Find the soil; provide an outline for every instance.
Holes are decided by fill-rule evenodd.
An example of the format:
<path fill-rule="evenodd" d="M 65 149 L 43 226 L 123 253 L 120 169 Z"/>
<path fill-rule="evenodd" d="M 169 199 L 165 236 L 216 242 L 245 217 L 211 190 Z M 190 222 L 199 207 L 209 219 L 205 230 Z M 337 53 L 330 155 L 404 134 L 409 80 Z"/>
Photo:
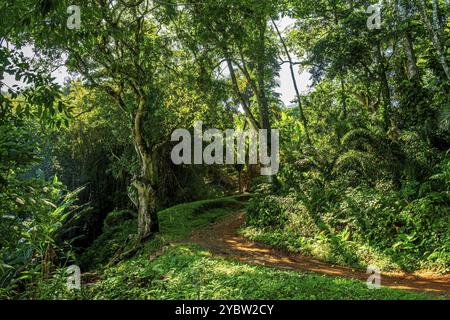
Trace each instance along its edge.
<path fill-rule="evenodd" d="M 338 277 L 342 277 L 362 280 L 366 282 L 369 276 L 365 270 L 356 270 L 349 267 L 333 265 L 328 263 L 322 262 L 311 257 L 299 254 L 287 252 L 283 250 L 249 240 L 237 234 L 237 230 L 245 221 L 245 213 L 239 212 L 209 227 L 194 231 L 186 240 L 192 242 L 197 243 L 209 250 L 214 254 L 228 258 L 236 259 L 242 262 L 261 265 L 279 269 L 290 270 L 301 272 L 313 272 Z M 424 272 L 410 273 L 385 273 L 381 272 L 381 286 L 399 289 L 432 293 L 445 296 L 450 298 L 450 275 L 438 275 Z"/>

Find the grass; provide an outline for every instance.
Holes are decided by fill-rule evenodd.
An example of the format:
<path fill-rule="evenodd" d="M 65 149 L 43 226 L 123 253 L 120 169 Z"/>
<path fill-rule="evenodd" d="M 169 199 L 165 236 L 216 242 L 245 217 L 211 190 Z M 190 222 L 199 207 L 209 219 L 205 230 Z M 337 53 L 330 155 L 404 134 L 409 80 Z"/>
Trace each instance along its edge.
<path fill-rule="evenodd" d="M 162 255 L 154 260 L 150 261 L 147 255 L 143 254 L 121 262 L 116 265 L 106 269 L 101 280 L 83 288 L 81 293 L 70 298 L 95 299 L 237 299 L 279 299 L 283 300 L 358 299 L 436 299 L 436 297 L 428 294 L 408 292 L 386 288 L 371 290 L 367 288 L 365 283 L 361 281 L 342 278 L 337 278 L 310 273 L 299 273 L 291 271 L 283 271 L 260 266 L 254 266 L 227 259 L 215 257 L 208 252 L 193 244 L 178 244 L 172 246 Z M 46 298 L 68 298 L 68 295 L 52 296 L 57 292 L 63 291 L 52 289 Z"/>
<path fill-rule="evenodd" d="M 161 248 L 166 242 L 184 239 L 192 231 L 216 222 L 234 211 L 241 206 L 240 200 L 246 196 L 231 196 L 222 198 L 209 200 L 204 200 L 177 205 L 159 212 L 160 227 L 161 231 L 154 239 L 146 243 L 142 251 L 149 253 L 154 252 Z M 101 267 L 116 257 L 119 257 L 134 246 L 133 236 L 137 230 L 137 222 L 135 218 L 121 222 L 117 225 L 108 227 L 79 258 L 78 263 L 83 270 L 89 270 Z"/>
<path fill-rule="evenodd" d="M 178 205 L 162 211 L 159 213 L 161 234 L 166 240 L 179 240 L 185 237 L 194 230 L 216 222 L 242 206 L 241 202 L 238 201 L 240 197 L 238 195 L 229 197 L 211 200 L 204 200 Z"/>
<path fill-rule="evenodd" d="M 102 259 L 97 259 L 96 269 L 97 277 L 89 283 L 83 278 L 81 291 L 70 292 L 66 291 L 66 277 L 61 269 L 50 281 L 40 283 L 37 287 L 30 289 L 28 298 L 41 299 L 280 299 L 284 300 L 357 299 L 437 299 L 434 295 L 384 288 L 370 291 L 362 281 L 309 273 L 300 273 L 292 271 L 285 271 L 241 263 L 237 261 L 218 257 L 194 244 L 183 243 L 169 244 L 168 240 L 182 240 L 194 229 L 203 227 L 220 219 L 235 211 L 241 205 L 236 197 L 202 201 L 179 205 L 159 212 L 162 233 L 150 241 L 138 251 L 127 257 L 123 257 L 111 264 L 106 264 L 111 258 L 111 251 L 120 251 L 120 244 L 136 226 L 134 220 L 125 221 L 105 232 L 88 251 L 92 258 L 95 253 L 105 255 Z M 159 256 L 154 254 L 159 250 Z"/>
<path fill-rule="evenodd" d="M 248 239 L 258 242 L 281 248 L 294 253 L 300 253 L 328 263 L 341 265 L 363 270 L 370 265 L 376 265 L 384 271 L 401 271 L 412 272 L 418 270 L 428 270 L 438 274 L 440 273 L 444 274 L 448 272 L 448 259 L 443 258 L 438 261 L 433 261 L 424 257 L 420 260 L 413 252 L 405 250 L 396 252 L 393 248 L 384 249 L 367 243 L 347 239 L 344 232 L 336 234 L 328 233 L 318 233 L 307 237 L 300 235 L 298 231 L 294 230 L 288 226 L 283 228 L 277 227 L 265 228 L 246 225 L 239 230 L 239 234 Z M 435 255 L 439 255 L 437 251 Z"/>
<path fill-rule="evenodd" d="M 396 270 L 402 270 L 401 266 L 381 252 L 369 246 L 353 241 L 345 240 L 338 236 L 320 234 L 309 237 L 304 237 L 293 231 L 277 228 L 260 228 L 246 225 L 242 227 L 238 233 L 248 239 L 284 249 L 290 252 L 311 256 L 325 262 L 347 266 L 359 269 L 364 269 L 369 265 L 376 265 L 382 269 L 387 271 Z"/>

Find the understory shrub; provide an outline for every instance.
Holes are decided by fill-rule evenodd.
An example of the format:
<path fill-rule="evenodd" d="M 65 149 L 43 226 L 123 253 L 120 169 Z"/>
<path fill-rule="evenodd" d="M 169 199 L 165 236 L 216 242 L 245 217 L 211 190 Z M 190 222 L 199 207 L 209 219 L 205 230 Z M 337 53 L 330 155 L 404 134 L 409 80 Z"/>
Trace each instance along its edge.
<path fill-rule="evenodd" d="M 292 191 L 284 195 L 270 194 L 270 187 L 266 185 L 255 192 L 248 206 L 247 227 L 241 232 L 249 238 L 285 248 L 289 250 L 315 256 L 328 261 L 361 267 L 375 262 L 388 269 L 400 269 L 408 271 L 425 268 L 445 273 L 449 271 L 450 251 L 450 225 L 449 198 L 447 192 L 431 192 L 422 197 L 408 199 L 405 195 L 412 192 L 405 190 L 387 192 L 381 187 L 376 188 L 365 186 L 349 188 L 332 202 L 328 201 L 318 206 L 311 206 L 311 199 Z"/>
<path fill-rule="evenodd" d="M 259 227 L 282 227 L 286 221 L 285 206 L 285 199 L 271 194 L 271 186 L 267 184 L 260 184 L 255 189 L 253 196 L 248 203 L 247 210 L 247 219 L 249 224 Z"/>

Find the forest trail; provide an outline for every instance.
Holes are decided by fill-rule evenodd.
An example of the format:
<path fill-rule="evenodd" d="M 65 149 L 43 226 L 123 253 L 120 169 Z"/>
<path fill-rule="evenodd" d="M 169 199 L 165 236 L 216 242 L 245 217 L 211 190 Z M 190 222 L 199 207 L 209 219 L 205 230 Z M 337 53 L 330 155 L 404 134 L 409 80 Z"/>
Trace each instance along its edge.
<path fill-rule="evenodd" d="M 348 267 L 332 265 L 301 254 L 290 253 L 270 246 L 251 241 L 237 234 L 237 230 L 245 221 L 245 214 L 242 212 L 238 212 L 211 226 L 194 231 L 187 240 L 191 242 L 197 243 L 219 256 L 236 259 L 242 262 L 262 265 L 279 269 L 299 271 L 302 272 L 314 272 L 331 276 L 350 278 L 366 281 L 369 275 L 365 271 L 352 269 Z M 381 278 L 381 285 L 385 287 L 407 290 L 433 293 L 443 295 L 450 297 L 450 275 L 442 276 L 427 274 L 389 273 L 382 273 Z"/>

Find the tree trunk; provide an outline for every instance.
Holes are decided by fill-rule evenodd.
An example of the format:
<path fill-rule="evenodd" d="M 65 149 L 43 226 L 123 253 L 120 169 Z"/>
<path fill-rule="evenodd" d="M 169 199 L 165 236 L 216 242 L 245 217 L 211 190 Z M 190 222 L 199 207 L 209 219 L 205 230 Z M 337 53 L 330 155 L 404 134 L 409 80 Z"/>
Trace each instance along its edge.
<path fill-rule="evenodd" d="M 270 133 L 271 126 L 270 123 L 270 118 L 269 109 L 266 92 L 265 79 L 265 68 L 266 64 L 265 57 L 265 43 L 266 21 L 265 19 L 261 19 L 259 25 L 259 45 L 257 67 L 257 78 L 259 98 L 258 101 L 259 101 L 260 127 L 267 130 L 268 134 L 268 150 L 270 150 L 270 140 L 271 142 Z"/>
<path fill-rule="evenodd" d="M 439 18 L 438 9 L 439 6 L 438 5 L 437 0 L 433 0 L 432 5 L 433 24 L 434 29 L 438 32 L 439 36 L 441 33 L 441 23 Z"/>
<path fill-rule="evenodd" d="M 419 11 L 427 31 L 432 40 L 433 46 L 438 56 L 440 63 L 445 74 L 448 80 L 450 81 L 450 70 L 448 64 L 446 60 L 445 53 L 438 34 L 439 30 L 435 30 L 429 18 L 426 10 L 426 6 L 423 0 L 418 0 L 419 6 Z"/>
<path fill-rule="evenodd" d="M 155 191 L 150 184 L 147 184 L 140 182 L 135 183 L 138 193 L 138 233 L 139 239 L 144 240 L 159 231 L 159 224 L 156 207 L 156 196 Z"/>
<path fill-rule="evenodd" d="M 246 102 L 245 99 L 239 89 L 239 88 L 236 76 L 231 60 L 227 54 L 226 60 L 233 86 L 233 88 L 236 94 L 240 101 L 246 115 L 249 120 L 251 125 L 253 129 L 258 130 L 259 126 L 256 120 L 251 112 L 249 107 Z"/>
<path fill-rule="evenodd" d="M 266 81 L 266 36 L 267 22 L 265 18 L 260 18 L 259 23 L 259 45 L 257 59 L 256 75 L 257 79 L 258 89 L 259 98 L 258 101 L 260 120 L 260 127 L 267 130 L 267 150 L 270 156 L 272 156 L 272 144 L 270 113 L 269 105 L 267 97 L 265 79 Z M 269 183 L 273 183 L 273 177 L 271 175 L 267 177 Z M 253 177 L 250 174 L 250 182 L 249 189 L 251 186 L 251 181 Z M 274 178 L 276 179 L 276 175 Z"/>
<path fill-rule="evenodd" d="M 308 128 L 307 120 L 304 112 L 300 94 L 295 76 L 294 65 L 293 61 L 283 37 L 276 24 L 274 20 L 271 21 L 277 33 L 284 50 L 284 52 L 288 60 L 289 64 L 290 72 L 296 96 L 299 109 L 300 117 L 305 133 L 307 144 L 310 145 L 312 144 L 311 141 Z"/>
<path fill-rule="evenodd" d="M 416 80 L 416 78 L 419 74 L 417 66 L 417 61 L 416 56 L 414 51 L 413 40 L 411 33 L 411 24 L 408 19 L 407 15 L 407 11 L 410 10 L 403 5 L 398 1 L 397 6 L 398 14 L 401 22 L 406 25 L 406 29 L 403 33 L 402 37 L 403 45 L 407 59 L 407 64 L 406 73 L 408 80 Z"/>
<path fill-rule="evenodd" d="M 414 80 L 418 77 L 419 73 L 417 66 L 417 61 L 415 53 L 411 35 L 408 31 L 404 37 L 404 40 L 405 48 L 407 59 L 407 75 L 409 80 Z"/>
<path fill-rule="evenodd" d="M 156 184 L 158 172 L 157 165 L 156 153 L 151 151 L 147 145 L 143 136 L 143 132 L 142 128 L 144 119 L 146 112 L 145 108 L 146 100 L 141 97 L 139 103 L 138 109 L 134 118 L 133 137 L 136 151 L 139 159 L 141 170 L 140 176 L 134 179 L 134 186 L 136 187 L 138 194 L 138 235 L 140 240 L 142 241 L 148 238 L 155 233 L 159 231 L 159 223 L 157 213 L 157 205 Z"/>
<path fill-rule="evenodd" d="M 384 121 L 384 130 L 387 132 L 390 126 L 392 104 L 391 99 L 391 95 L 388 80 L 385 63 L 380 43 L 377 43 L 376 50 L 378 69 L 378 76 L 381 83 L 382 92 L 384 103 L 383 119 Z"/>

